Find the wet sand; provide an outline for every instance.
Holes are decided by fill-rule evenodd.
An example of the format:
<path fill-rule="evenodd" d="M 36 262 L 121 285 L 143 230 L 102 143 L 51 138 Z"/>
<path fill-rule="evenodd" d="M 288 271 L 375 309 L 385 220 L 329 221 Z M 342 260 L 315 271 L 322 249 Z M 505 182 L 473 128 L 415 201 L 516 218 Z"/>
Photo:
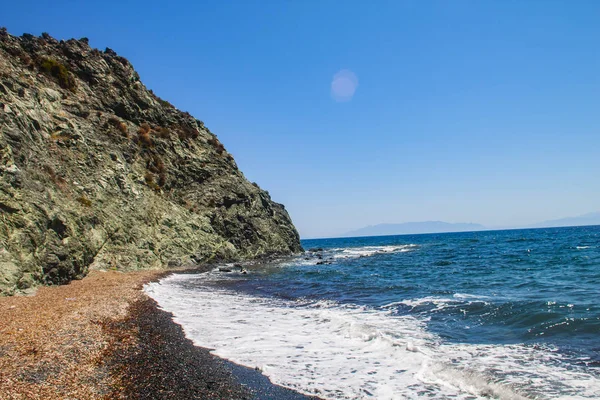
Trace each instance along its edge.
<path fill-rule="evenodd" d="M 165 272 L 149 271 L 128 273 L 92 271 L 85 279 L 62 286 L 41 287 L 34 296 L 0 297 L 0 399 L 214 399 L 307 399 L 308 397 L 272 384 L 269 380 L 257 371 L 228 362 L 210 354 L 208 350 L 194 346 L 184 335 L 181 327 L 172 321 L 171 314 L 158 309 L 155 302 L 141 291 L 143 284 L 164 276 Z"/>

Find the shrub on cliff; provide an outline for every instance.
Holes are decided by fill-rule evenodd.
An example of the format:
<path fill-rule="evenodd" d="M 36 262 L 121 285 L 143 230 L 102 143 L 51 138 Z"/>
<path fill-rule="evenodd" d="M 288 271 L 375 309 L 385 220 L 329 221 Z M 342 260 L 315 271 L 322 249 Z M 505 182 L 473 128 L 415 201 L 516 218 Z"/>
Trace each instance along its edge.
<path fill-rule="evenodd" d="M 40 68 L 42 72 L 55 78 L 60 86 L 71 91 L 75 91 L 77 87 L 76 81 L 65 66 L 56 60 L 49 58 L 45 58 L 40 61 Z"/>
<path fill-rule="evenodd" d="M 146 182 L 147 186 L 158 192 L 160 192 L 160 188 L 154 180 L 154 176 L 151 172 L 147 171 L 144 176 L 145 184 Z"/>
<path fill-rule="evenodd" d="M 190 139 L 196 139 L 199 135 L 199 133 L 197 129 L 186 126 L 182 126 L 180 130 L 177 132 L 179 137 L 182 141 Z"/>
<path fill-rule="evenodd" d="M 107 124 L 111 125 L 117 129 L 123 136 L 127 137 L 128 135 L 128 131 L 126 123 L 123 122 L 116 118 L 112 117 L 108 119 Z"/>
<path fill-rule="evenodd" d="M 150 135 L 151 129 L 151 128 L 147 123 L 143 123 L 140 127 L 138 131 L 138 137 L 137 139 L 139 143 L 143 146 L 149 147 L 153 147 L 154 146 L 154 142 Z"/>
<path fill-rule="evenodd" d="M 151 180 L 152 184 L 151 185 L 146 178 L 146 183 L 151 187 L 153 187 L 156 191 L 156 184 L 154 184 L 153 175 L 150 173 L 158 174 L 158 187 L 162 187 L 165 186 L 167 177 L 166 176 L 166 167 L 161 157 L 155 154 L 154 153 L 147 161 L 146 167 L 148 171 L 146 175 L 151 175 Z"/>
<path fill-rule="evenodd" d="M 215 137 L 208 139 L 208 143 L 212 145 L 215 149 L 218 154 L 222 154 L 225 150 L 225 149 L 222 143 Z"/>
<path fill-rule="evenodd" d="M 164 162 L 160 156 L 156 155 L 152 155 L 147 161 L 147 169 L 152 172 L 155 173 L 162 173 L 166 172 L 166 168 Z"/>
<path fill-rule="evenodd" d="M 82 195 L 76 199 L 79 203 L 83 205 L 83 206 L 90 207 L 92 206 L 92 201 L 84 195 Z"/>
<path fill-rule="evenodd" d="M 165 127 L 160 127 L 157 132 L 158 137 L 165 139 L 169 139 L 170 137 L 170 130 Z"/>

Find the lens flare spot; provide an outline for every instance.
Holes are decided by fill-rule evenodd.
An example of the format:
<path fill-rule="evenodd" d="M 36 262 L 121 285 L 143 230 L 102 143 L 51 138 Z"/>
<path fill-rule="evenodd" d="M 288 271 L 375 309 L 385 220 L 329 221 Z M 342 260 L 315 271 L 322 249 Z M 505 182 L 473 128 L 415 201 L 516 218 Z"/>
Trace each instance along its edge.
<path fill-rule="evenodd" d="M 343 69 L 336 73 L 333 77 L 331 84 L 331 95 L 334 100 L 338 102 L 345 102 L 350 101 L 353 97 L 356 91 L 358 84 L 358 78 L 351 70 Z"/>

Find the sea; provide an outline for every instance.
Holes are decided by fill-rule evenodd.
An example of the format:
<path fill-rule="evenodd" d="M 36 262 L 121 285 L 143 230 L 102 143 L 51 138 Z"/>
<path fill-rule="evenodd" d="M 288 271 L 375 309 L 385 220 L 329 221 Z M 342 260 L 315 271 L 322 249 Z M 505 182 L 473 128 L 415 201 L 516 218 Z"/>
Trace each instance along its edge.
<path fill-rule="evenodd" d="M 219 357 L 262 371 L 273 383 L 326 399 L 600 399 L 600 226 L 304 240 L 305 253 L 242 270 L 233 264 L 216 266 L 213 271 L 200 274 L 175 274 L 145 287 L 145 291 L 184 328 L 187 337 L 199 346 L 209 348 Z"/>

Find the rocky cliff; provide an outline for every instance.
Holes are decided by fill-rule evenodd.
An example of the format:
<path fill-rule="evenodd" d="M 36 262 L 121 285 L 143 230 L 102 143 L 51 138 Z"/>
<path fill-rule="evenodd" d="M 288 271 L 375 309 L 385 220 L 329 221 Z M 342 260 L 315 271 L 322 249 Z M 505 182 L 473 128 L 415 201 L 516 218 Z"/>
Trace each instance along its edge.
<path fill-rule="evenodd" d="M 39 283 L 59 284 L 83 277 L 90 268 L 134 269 L 163 267 L 215 260 L 239 260 L 301 251 L 299 237 L 283 205 L 273 202 L 268 193 L 244 178 L 231 155 L 203 123 L 156 96 L 144 86 L 130 63 L 110 49 L 100 51 L 89 46 L 87 39 L 59 41 L 47 35 L 14 37 L 1 29 L 0 38 L 0 294 L 9 294 L 32 287 Z"/>

